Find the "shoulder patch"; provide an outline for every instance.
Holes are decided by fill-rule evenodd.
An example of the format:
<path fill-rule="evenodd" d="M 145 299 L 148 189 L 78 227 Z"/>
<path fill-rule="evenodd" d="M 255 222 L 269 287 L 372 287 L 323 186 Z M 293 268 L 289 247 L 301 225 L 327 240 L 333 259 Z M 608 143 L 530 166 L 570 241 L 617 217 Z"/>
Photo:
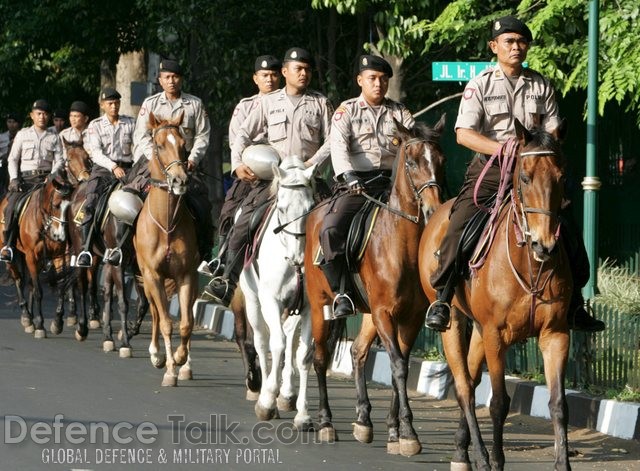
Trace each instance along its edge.
<path fill-rule="evenodd" d="M 140 109 L 139 114 L 139 116 L 144 116 L 146 113 L 146 107 L 142 106 Z"/>
<path fill-rule="evenodd" d="M 467 100 L 473 97 L 475 90 L 476 89 L 468 87 L 464 90 L 463 97 L 466 101 Z"/>
<path fill-rule="evenodd" d="M 345 106 L 341 106 L 335 111 L 334 116 L 334 121 L 338 121 L 342 118 L 343 114 L 346 112 L 346 108 Z"/>

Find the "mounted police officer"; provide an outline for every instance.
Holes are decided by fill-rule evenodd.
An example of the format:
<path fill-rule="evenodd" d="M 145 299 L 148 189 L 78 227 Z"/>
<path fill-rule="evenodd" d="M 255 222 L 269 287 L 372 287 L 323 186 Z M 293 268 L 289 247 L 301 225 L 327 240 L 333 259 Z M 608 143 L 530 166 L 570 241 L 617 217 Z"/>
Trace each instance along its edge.
<path fill-rule="evenodd" d="M 329 137 L 332 107 L 328 99 L 318 92 L 309 89 L 312 73 L 312 58 L 309 52 L 302 48 L 292 47 L 285 54 L 282 71 L 285 81 L 285 87 L 264 96 L 242 124 L 233 143 L 231 156 L 232 172 L 239 178 L 255 186 L 252 191 L 244 198 L 240 215 L 229 235 L 224 274 L 218 278 L 214 278 L 205 289 L 206 293 L 221 304 L 228 305 L 234 293 L 242 267 L 245 250 L 250 241 L 250 219 L 256 209 L 268 201 L 268 183 L 260 180 L 254 171 L 243 163 L 243 152 L 262 136 L 276 150 L 280 157 L 297 155 L 309 166 L 326 161 L 330 151 Z"/>
<path fill-rule="evenodd" d="M 185 141 L 185 149 L 188 154 L 187 167 L 190 175 L 186 201 L 197 220 L 196 228 L 200 255 L 207 262 L 210 258 L 213 245 L 213 227 L 208 190 L 199 172 L 199 164 L 204 160 L 209 145 L 210 127 L 209 119 L 201 99 L 193 95 L 182 92 L 183 72 L 179 62 L 169 59 L 161 59 L 158 80 L 163 91 L 145 99 L 139 112 L 134 135 L 134 155 L 138 175 L 133 185 L 140 193 L 149 181 L 148 161 L 153 157 L 153 145 L 151 132 L 148 128 L 149 113 L 153 113 L 158 120 L 171 120 L 183 113 L 183 118 L 179 130 Z"/>
<path fill-rule="evenodd" d="M 17 133 L 11 148 L 8 159 L 8 166 L 10 182 L 8 187 L 7 204 L 4 215 L 5 220 L 4 245 L 0 251 L 0 261 L 10 262 L 13 257 L 13 249 L 14 241 L 17 230 L 17 222 L 14 216 L 14 208 L 22 193 L 30 190 L 39 184 L 44 182 L 48 175 L 62 167 L 64 163 L 62 151 L 57 134 L 47 128 L 50 116 L 50 107 L 47 101 L 43 99 L 38 99 L 32 105 L 30 116 L 33 122 L 32 126 L 21 130 Z"/>
<path fill-rule="evenodd" d="M 322 223 L 320 231 L 320 243 L 324 256 L 324 263 L 320 266 L 332 290 L 336 296 L 334 303 L 334 318 L 354 315 L 354 306 L 348 284 L 345 279 L 346 263 L 345 254 L 347 237 L 352 219 L 366 201 L 361 192 L 375 194 L 387 190 L 391 183 L 390 177 L 399 144 L 394 119 L 411 129 L 415 123 L 411 114 L 405 106 L 385 97 L 393 71 L 388 62 L 381 57 L 370 55 L 364 55 L 359 58 L 359 70 L 356 80 L 362 91 L 358 97 L 344 101 L 333 114 L 331 140 L 331 159 L 338 184 L 334 186 L 333 204 Z"/>
<path fill-rule="evenodd" d="M 520 20 L 512 16 L 506 16 L 495 21 L 492 26 L 492 37 L 489 46 L 498 59 L 498 66 L 483 72 L 468 83 L 463 94 L 455 127 L 458 143 L 476 152 L 468 168 L 463 186 L 453 207 L 447 232 L 438 251 L 439 269 L 431 276 L 431 283 L 437 292 L 437 298 L 427 313 L 426 326 L 442 332 L 448 328 L 450 317 L 450 304 L 459 275 L 454 268 L 457 249 L 465 224 L 477 210 L 474 203 L 474 187 L 484 168 L 488 156 L 495 154 L 506 140 L 515 136 L 515 121 L 516 117 L 528 130 L 539 126 L 548 131 L 556 129 L 560 123 L 554 91 L 548 79 L 536 72 L 523 66 L 532 38 L 531 30 Z M 589 263 L 581 238 L 573 231 L 567 230 L 566 224 L 561 224 L 562 236 L 572 267 L 574 282 L 574 291 L 570 307 L 570 324 L 574 329 L 594 332 L 605 329 L 604 323 L 591 317 L 583 307 L 584 302 L 580 290 L 589 278 Z M 500 168 L 493 164 L 484 176 L 477 195 L 478 201 L 484 203 L 497 191 L 500 180 Z"/>
<path fill-rule="evenodd" d="M 67 114 L 65 110 L 61 109 L 55 109 L 53 113 L 52 122 L 53 120 L 53 125 L 48 128 L 50 130 L 56 133 L 56 134 L 60 134 L 61 131 L 65 129 L 67 120 Z"/>
<path fill-rule="evenodd" d="M 0 134 L 0 198 L 6 193 L 9 181 L 8 166 L 7 160 L 13 142 L 22 125 L 23 119 L 18 113 L 8 113 L 6 117 L 6 123 L 7 131 Z"/>
<path fill-rule="evenodd" d="M 239 206 L 252 189 L 253 185 L 251 179 L 245 179 L 246 174 L 251 171 L 243 162 L 231 173 L 235 178 L 226 195 L 219 219 L 218 230 L 219 247 L 218 258 L 208 264 L 203 265 L 198 269 L 203 273 L 213 276 L 222 274 L 224 269 L 221 261 L 226 251 L 226 241 L 233 224 L 233 218 Z M 248 98 L 242 98 L 235 108 L 229 124 L 228 136 L 230 148 L 242 124 L 252 110 L 257 107 L 260 99 L 266 94 L 278 89 L 280 81 L 280 70 L 282 66 L 281 61 L 272 55 L 261 55 L 255 59 L 253 80 L 260 92 Z M 253 139 L 254 144 L 265 142 L 265 136 L 261 134 Z"/>
<path fill-rule="evenodd" d="M 62 144 L 63 143 L 62 139 L 71 144 L 76 143 L 83 142 L 88 153 L 88 126 L 90 115 L 90 113 L 88 105 L 82 101 L 75 101 L 70 105 L 69 118 L 70 126 L 62 130 L 59 135 Z M 62 147 L 65 160 L 67 160 L 67 151 L 64 145 Z"/>
<path fill-rule="evenodd" d="M 100 92 L 100 107 L 104 114 L 99 118 L 94 119 L 88 126 L 86 147 L 93 163 L 91 175 L 86 187 L 86 198 L 83 208 L 84 215 L 81 226 L 82 242 L 82 251 L 78 254 L 75 265 L 79 267 L 91 267 L 93 259 L 91 249 L 92 236 L 96 226 L 95 213 L 100 197 L 115 179 L 123 180 L 133 163 L 132 142 L 135 122 L 133 118 L 119 114 L 121 94 L 111 87 L 107 87 Z M 104 255 L 107 262 L 117 266 L 121 260 L 121 253 L 116 250 Z"/>

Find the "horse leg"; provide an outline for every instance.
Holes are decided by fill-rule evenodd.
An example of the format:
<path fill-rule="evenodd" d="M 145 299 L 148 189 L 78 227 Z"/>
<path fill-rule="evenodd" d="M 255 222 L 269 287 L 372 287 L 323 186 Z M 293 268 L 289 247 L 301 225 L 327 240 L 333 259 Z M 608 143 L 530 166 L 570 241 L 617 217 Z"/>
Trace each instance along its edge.
<path fill-rule="evenodd" d="M 353 343 L 351 351 L 357 401 L 356 408 L 356 421 L 353 426 L 353 435 L 360 443 L 371 443 L 373 439 L 373 426 L 370 417 L 371 405 L 367 389 L 365 373 L 365 367 L 371 345 L 376 338 L 377 332 L 370 314 L 364 314 L 359 332 Z M 397 429 L 398 425 L 396 420 L 395 429 L 395 442 L 397 442 Z M 391 434 L 391 426 L 389 429 Z"/>
<path fill-rule="evenodd" d="M 87 287 L 89 308 L 88 313 L 88 328 L 93 330 L 100 328 L 100 321 L 99 314 L 100 308 L 97 301 L 98 297 L 97 290 L 98 292 L 98 275 L 99 271 L 97 263 L 97 256 L 92 267 L 84 269 L 87 276 L 88 289 Z"/>
<path fill-rule="evenodd" d="M 77 291 L 75 285 L 68 288 L 66 292 L 67 300 L 69 307 L 69 312 L 66 318 L 66 323 L 68 327 L 76 326 L 77 322 L 77 305 L 76 301 Z"/>
<path fill-rule="evenodd" d="M 294 424 L 298 429 L 306 431 L 313 429 L 313 423 L 308 411 L 307 391 L 308 385 L 308 378 L 311 365 L 312 337 L 311 332 L 311 317 L 307 308 L 300 315 L 300 332 L 298 346 L 296 353 L 296 364 L 299 375 L 299 385 L 298 396 L 296 404 L 297 413 L 294 419 Z"/>
<path fill-rule="evenodd" d="M 128 327 L 129 331 L 128 333 L 130 338 L 139 334 L 140 328 L 143 321 L 146 315 L 149 310 L 149 302 L 145 294 L 144 289 L 141 282 L 134 279 L 134 286 L 137 293 L 137 298 L 138 298 L 136 310 L 136 319 L 134 323 L 128 323 Z"/>
<path fill-rule="evenodd" d="M 568 408 L 566 400 L 564 385 L 566 363 L 569 349 L 569 333 L 544 331 L 539 338 L 539 344 L 543 357 L 545 375 L 550 394 L 549 409 L 554 429 L 555 443 L 555 459 L 554 470 L 567 471 L 571 469 L 569 461 L 567 432 L 568 416 Z"/>
<path fill-rule="evenodd" d="M 490 403 L 490 414 L 492 419 L 493 429 L 493 444 L 491 452 L 491 464 L 492 470 L 503 470 L 505 461 L 503 445 L 503 439 L 504 423 L 510 407 L 510 399 L 506 391 L 506 387 L 504 375 L 505 367 L 505 354 L 507 347 L 502 343 L 499 333 L 495 329 L 483 327 L 483 342 L 487 364 L 491 381 L 492 391 L 492 397 Z"/>
<path fill-rule="evenodd" d="M 297 330 L 301 316 L 297 315 L 295 316 L 288 316 L 283 323 L 284 341 L 285 339 L 284 358 L 282 372 L 282 378 L 280 384 L 279 394 L 277 398 L 277 406 L 279 411 L 290 411 L 295 410 L 296 406 L 297 396 L 294 389 L 294 353 L 299 343 L 299 336 Z"/>
<path fill-rule="evenodd" d="M 11 263 L 6 265 L 12 278 L 13 278 L 17 296 L 18 305 L 21 311 L 21 325 L 23 326 L 25 333 L 33 333 L 34 331 L 33 320 L 31 312 L 28 307 L 26 298 L 24 292 L 26 283 L 22 274 L 25 270 L 19 270 L 17 266 Z M 23 263 L 23 268 L 26 268 Z"/>
<path fill-rule="evenodd" d="M 31 256 L 27 261 L 29 273 L 31 278 L 31 311 L 33 315 L 34 329 L 35 327 L 34 337 L 38 339 L 46 338 L 46 331 L 44 328 L 44 319 L 42 311 L 42 288 L 39 282 L 37 264 L 36 260 Z"/>
<path fill-rule="evenodd" d="M 63 321 L 65 302 L 66 291 L 64 287 L 64 283 L 62 281 L 58 281 L 56 289 L 57 293 L 57 303 L 54 318 L 51 322 L 50 326 L 50 330 L 54 335 L 58 335 L 62 332 L 63 328 Z M 60 273 L 57 266 L 56 267 L 56 271 Z"/>
<path fill-rule="evenodd" d="M 410 407 L 407 392 L 406 383 L 408 372 L 408 359 L 403 356 L 398 343 L 398 339 L 397 330 L 391 317 L 384 312 L 380 312 L 373 316 L 373 319 L 382 342 L 389 356 L 393 379 L 398 392 L 399 412 L 399 431 L 400 453 L 404 456 L 411 456 L 420 453 L 422 447 L 412 424 L 413 416 Z"/>
<path fill-rule="evenodd" d="M 179 368 L 178 375 L 178 381 L 188 381 L 193 379 L 193 375 L 191 365 L 191 358 L 190 353 L 188 353 L 186 362 Z M 189 350 L 190 352 L 190 341 L 189 343 Z"/>
<path fill-rule="evenodd" d="M 78 276 L 76 284 L 76 288 L 79 295 L 80 314 L 76 321 L 76 327 L 75 336 L 77 340 L 85 340 L 88 334 L 87 319 L 87 301 L 88 283 L 86 270 L 81 268 L 76 268 L 76 270 L 80 270 L 77 275 Z"/>
<path fill-rule="evenodd" d="M 245 373 L 246 395 L 246 400 L 257 400 L 261 385 L 261 371 L 256 362 L 257 353 L 253 344 L 253 332 L 247 320 L 243 296 L 239 288 L 235 294 L 230 307 L 234 315 L 234 330 L 235 338 L 241 354 Z"/>
<path fill-rule="evenodd" d="M 172 343 L 173 322 L 167 309 L 168 304 L 165 298 L 164 304 L 157 305 L 160 328 L 164 343 L 166 363 L 165 366 L 166 368 L 161 385 L 164 386 L 177 386 L 177 378 L 176 363 L 174 357 Z"/>
<path fill-rule="evenodd" d="M 180 343 L 173 356 L 176 365 L 181 366 L 186 363 L 189 355 L 190 340 L 193 329 L 194 321 L 192 313 L 192 309 L 196 296 L 196 292 L 197 280 L 195 276 L 187 276 L 178 292 L 180 308 Z"/>
<path fill-rule="evenodd" d="M 335 320 L 329 322 L 325 321 L 322 311 L 322 306 L 319 301 L 315 301 L 312 306 L 312 330 L 315 347 L 313 359 L 314 369 L 316 373 L 319 393 L 318 420 L 319 424 L 318 439 L 322 442 L 332 443 L 338 440 L 338 435 L 332 423 L 332 412 L 329 405 L 327 386 L 327 370 L 330 359 L 327 341 L 330 335 L 330 329 L 341 329 L 344 325 L 345 319 Z"/>
<path fill-rule="evenodd" d="M 120 266 L 118 267 L 111 267 L 113 274 L 113 278 L 112 279 L 117 297 L 117 303 L 120 320 L 120 326 L 119 341 L 120 339 L 119 354 L 119 358 L 130 358 L 132 354 L 127 326 L 128 322 L 127 322 L 129 306 L 128 299 L 126 295 L 124 275 L 124 269 Z"/>
<path fill-rule="evenodd" d="M 159 348 L 160 315 L 158 306 L 162 301 L 162 296 L 160 290 L 164 288 L 163 286 L 158 286 L 158 282 L 151 276 L 144 276 L 144 286 L 145 294 L 149 302 L 149 306 L 152 318 L 152 322 L 151 337 L 149 347 L 150 360 L 153 366 L 157 368 L 163 368 L 167 361 L 166 356 Z"/>
<path fill-rule="evenodd" d="M 102 320 L 103 342 L 103 352 L 111 352 L 115 350 L 115 344 L 113 340 L 113 332 L 111 322 L 112 317 L 111 313 L 111 309 L 113 289 L 113 268 L 109 264 L 105 264 L 103 270 L 103 305 Z"/>

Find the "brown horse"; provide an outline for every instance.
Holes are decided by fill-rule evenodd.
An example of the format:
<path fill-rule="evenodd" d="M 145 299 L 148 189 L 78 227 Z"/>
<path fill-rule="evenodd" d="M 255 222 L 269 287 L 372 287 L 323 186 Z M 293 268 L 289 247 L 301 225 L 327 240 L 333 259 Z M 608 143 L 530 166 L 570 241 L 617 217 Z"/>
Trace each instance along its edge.
<path fill-rule="evenodd" d="M 21 321 L 26 333 L 34 333 L 35 338 L 47 338 L 42 311 L 42 289 L 39 278 L 40 273 L 50 260 L 58 275 L 64 275 L 66 266 L 67 228 L 66 213 L 72 189 L 71 185 L 67 180 L 66 170 L 64 168 L 49 176 L 44 183 L 35 187 L 31 192 L 19 218 L 19 229 L 14 260 L 6 265 L 15 283 L 19 305 L 21 310 Z M 55 333 L 62 331 L 62 320 L 63 310 L 59 307 L 50 329 Z M 58 300 L 63 303 L 64 299 L 64 283 L 58 282 Z M 0 214 L 4 214 L 7 201 L 6 197 L 0 205 Z M 29 288 L 28 302 L 25 298 L 24 291 L 27 284 Z M 4 218 L 0 223 L 0 231 L 4 231 Z"/>
<path fill-rule="evenodd" d="M 178 377 L 176 366 L 184 365 L 180 370 L 180 379 L 191 379 L 189 360 L 190 338 L 193 327 L 192 307 L 197 294 L 198 280 L 197 276 L 198 254 L 195 226 L 184 201 L 188 180 L 186 155 L 183 138 L 178 130 L 184 114 L 171 121 L 159 121 L 150 113 L 148 126 L 152 133 L 153 155 L 149 163 L 151 179 L 151 188 L 139 215 L 134 236 L 134 243 L 138 264 L 141 271 L 146 296 L 149 301 L 152 318 L 152 332 L 149 350 L 152 364 L 158 368 L 167 367 L 162 383 L 163 386 L 176 386 Z M 180 344 L 174 353 L 171 341 L 173 326 L 168 310 L 168 298 L 165 288 L 166 278 L 175 281 L 180 307 Z M 158 344 L 159 330 L 164 338 L 165 353 L 160 353 Z"/>
<path fill-rule="evenodd" d="M 517 123 L 518 141 L 508 141 L 503 149 L 510 145 L 516 158 L 514 163 L 510 204 L 504 205 L 497 216 L 493 241 L 484 263 L 469 280 L 460 282 L 456 288 L 450 329 L 442 334 L 446 356 L 454 377 L 461 417 L 451 469 L 471 469 L 468 451 L 469 443 L 473 442 L 475 470 L 502 470 L 504 466 L 503 429 L 510 402 L 505 387 L 505 358 L 509 346 L 533 336 L 537 336 L 543 357 L 545 374 L 550 393 L 549 406 L 555 433 L 555 469 L 568 471 L 567 425 L 568 413 L 564 389 L 564 378 L 569 346 L 569 331 L 566 317 L 572 290 L 571 272 L 562 244 L 557 242 L 562 191 L 563 162 L 559 143 L 553 135 L 539 131 L 530 134 Z M 420 243 L 420 272 L 422 285 L 429 299 L 434 299 L 435 293 L 429 279 L 439 265 L 435 255 L 446 230 L 453 199 L 437 210 L 429 220 Z M 482 363 L 486 357 L 493 392 L 490 408 L 493 425 L 493 446 L 490 459 L 481 437 L 475 413 L 475 389 L 480 379 Z M 468 350 L 465 335 L 466 319 L 462 313 L 473 319 L 475 325 Z"/>
<path fill-rule="evenodd" d="M 388 205 L 383 207 L 379 214 L 359 268 L 359 273 L 368 295 L 368 306 L 360 302 L 359 311 L 372 313 L 364 316 L 363 327 L 352 349 L 357 393 L 357 418 L 353 435 L 360 441 L 368 442 L 372 440 L 371 406 L 367 395 L 364 365 L 369 348 L 377 333 L 390 357 L 393 379 L 393 394 L 387 423 L 389 430 L 388 452 L 409 455 L 419 453 L 421 446 L 412 424 L 412 416 L 406 390 L 409 354 L 417 335 L 422 327 L 428 302 L 418 284 L 418 244 L 425 221 L 441 202 L 441 189 L 437 182 L 442 181 L 444 158 L 437 142 L 444 126 L 444 115 L 433 130 L 419 123 L 410 131 L 398 124 L 399 149 L 392 178 L 393 184 Z M 333 294 L 320 268 L 312 263 L 319 248 L 319 230 L 328 205 L 324 205 L 312 212 L 307 221 L 307 237 L 305 264 L 308 297 L 311 305 L 313 334 L 315 345 L 314 367 L 318 378 L 319 390 L 319 438 L 323 441 L 336 440 L 327 393 L 326 372 L 331 353 L 331 343 L 344 321 L 324 321 L 323 306 L 332 304 Z"/>

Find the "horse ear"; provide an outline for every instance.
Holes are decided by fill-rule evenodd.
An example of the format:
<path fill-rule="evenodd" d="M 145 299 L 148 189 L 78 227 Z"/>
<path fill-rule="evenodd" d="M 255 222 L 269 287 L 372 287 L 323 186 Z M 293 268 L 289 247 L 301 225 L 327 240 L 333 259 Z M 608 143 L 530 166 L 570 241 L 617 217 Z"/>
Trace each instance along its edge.
<path fill-rule="evenodd" d="M 446 121 L 446 113 L 443 113 L 438 121 L 433 128 L 433 131 L 437 133 L 439 135 L 441 135 L 444 129 Z"/>
<path fill-rule="evenodd" d="M 399 121 L 394 117 L 393 119 L 396 127 L 397 133 L 401 135 L 402 140 L 406 140 L 410 137 L 409 135 L 410 133 L 408 129 Z"/>
<path fill-rule="evenodd" d="M 563 142 L 566 136 L 567 131 L 567 127 L 568 127 L 566 118 L 563 118 L 560 122 L 557 128 L 550 132 L 558 142 Z"/>
<path fill-rule="evenodd" d="M 62 141 L 65 148 L 67 148 L 69 145 L 70 144 L 64 136 L 61 136 Z"/>
<path fill-rule="evenodd" d="M 176 126 L 180 126 L 182 124 L 184 116 L 184 111 L 181 111 L 181 112 L 177 118 L 176 116 L 176 119 L 172 121 L 172 124 Z"/>
<path fill-rule="evenodd" d="M 279 180 L 283 178 L 286 174 L 286 172 L 281 168 L 280 168 L 278 164 L 274 163 L 271 164 L 272 168 L 272 171 L 274 176 L 274 180 Z"/>
<path fill-rule="evenodd" d="M 304 176 L 307 180 L 311 181 L 317 168 L 317 163 L 310 166 L 304 170 L 303 174 Z"/>
<path fill-rule="evenodd" d="M 158 125 L 157 119 L 153 113 L 153 112 L 149 112 L 148 127 L 149 129 L 153 129 L 157 127 Z"/>
<path fill-rule="evenodd" d="M 531 142 L 532 137 L 531 133 L 527 130 L 517 118 L 515 118 L 515 124 L 516 136 L 522 145 L 526 145 L 530 140 Z"/>

